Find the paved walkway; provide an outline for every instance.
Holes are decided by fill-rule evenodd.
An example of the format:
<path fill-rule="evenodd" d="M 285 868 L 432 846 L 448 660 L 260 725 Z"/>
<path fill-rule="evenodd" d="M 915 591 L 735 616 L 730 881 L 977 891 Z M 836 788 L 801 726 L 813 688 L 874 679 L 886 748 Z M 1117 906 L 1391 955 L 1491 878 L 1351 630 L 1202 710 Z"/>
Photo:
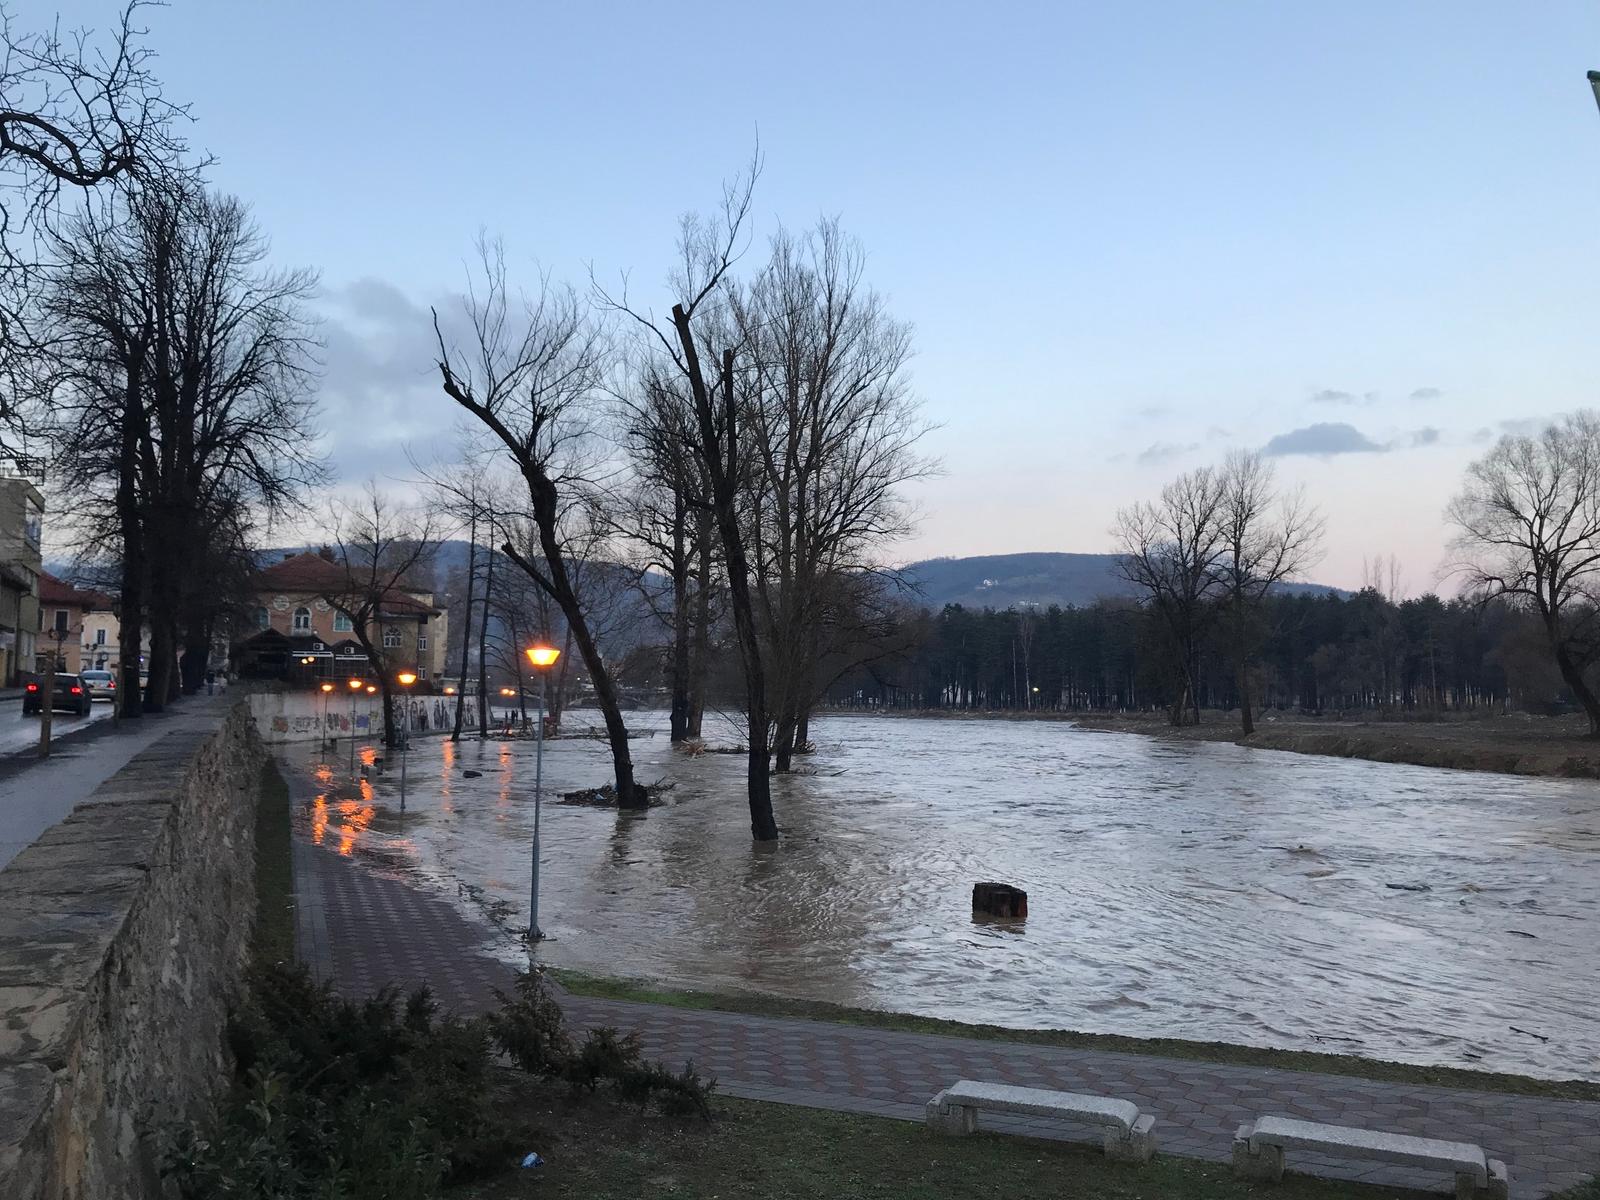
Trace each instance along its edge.
<path fill-rule="evenodd" d="M 648 1055 L 676 1064 L 687 1059 L 718 1079 L 721 1092 L 738 1096 L 920 1121 L 929 1095 L 961 1077 L 1125 1096 L 1156 1117 L 1159 1149 L 1167 1153 L 1225 1162 L 1238 1124 L 1268 1112 L 1479 1143 L 1510 1164 L 1513 1197 L 1530 1199 L 1565 1189 L 1600 1171 L 1600 1104 L 1371 1081 L 1313 1073 L 1220 1065 L 1159 1057 L 976 1040 L 594 999 L 567 994 L 561 998 L 570 1023 L 580 1028 L 606 1024 L 642 1033 Z M 453 904 L 383 870 L 339 853 L 337 836 L 313 845 L 307 820 L 299 819 L 294 852 L 298 950 L 316 973 L 350 994 L 364 994 L 386 984 L 428 984 L 447 1007 L 476 1012 L 492 1002 L 492 990 L 509 986 L 513 970 L 482 951 L 486 931 Z M 1453 1180 L 1404 1168 L 1335 1162 L 1300 1153 L 1291 1159 L 1294 1170 L 1363 1182 L 1449 1192 Z M 1054 1138 L 1084 1137 L 1046 1122 L 985 1118 L 985 1127 Z M 301 805 L 312 799 L 305 782 L 290 782 Z"/>

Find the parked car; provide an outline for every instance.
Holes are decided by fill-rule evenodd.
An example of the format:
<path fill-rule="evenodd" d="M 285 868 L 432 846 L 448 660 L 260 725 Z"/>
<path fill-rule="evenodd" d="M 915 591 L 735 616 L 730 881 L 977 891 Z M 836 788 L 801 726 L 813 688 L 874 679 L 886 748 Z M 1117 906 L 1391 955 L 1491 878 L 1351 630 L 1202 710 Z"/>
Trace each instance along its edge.
<path fill-rule="evenodd" d="M 89 715 L 92 702 L 88 685 L 81 676 L 59 672 L 55 678 L 51 699 L 52 709 L 70 711 L 82 715 Z M 43 698 L 43 681 L 35 680 L 25 684 L 23 703 L 23 715 L 40 714 Z"/>
<path fill-rule="evenodd" d="M 91 700 L 114 700 L 116 695 L 116 682 L 114 674 L 110 671 L 98 669 L 88 669 L 80 673 L 88 687 Z"/>

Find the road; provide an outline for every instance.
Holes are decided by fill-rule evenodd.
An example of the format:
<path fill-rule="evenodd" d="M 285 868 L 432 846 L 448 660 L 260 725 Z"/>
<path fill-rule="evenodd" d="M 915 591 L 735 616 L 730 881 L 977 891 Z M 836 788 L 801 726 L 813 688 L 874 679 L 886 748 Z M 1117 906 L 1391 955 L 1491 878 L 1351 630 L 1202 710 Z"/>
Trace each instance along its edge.
<path fill-rule="evenodd" d="M 56 714 L 63 730 L 70 726 L 77 731 L 57 744 L 50 758 L 40 761 L 25 752 L 0 753 L 0 869 L 47 829 L 67 816 L 83 799 L 159 738 L 200 721 L 214 721 L 218 710 L 229 702 L 225 697 L 194 696 L 173 705 L 166 713 L 115 723 L 109 719 L 110 704 L 97 704 L 88 719 Z M 21 718 L 19 701 L 0 701 L 0 727 L 6 730 L 4 746 L 11 747 L 15 738 L 27 745 L 26 732 L 38 737 L 37 717 Z"/>
<path fill-rule="evenodd" d="M 25 752 L 37 747 L 40 731 L 40 719 L 37 715 L 21 716 L 22 700 L 20 695 L 0 700 L 0 759 L 18 752 Z M 52 739 L 69 739 L 78 731 L 111 717 L 113 704 L 102 700 L 94 704 L 88 717 L 59 711 L 54 714 L 52 724 Z"/>

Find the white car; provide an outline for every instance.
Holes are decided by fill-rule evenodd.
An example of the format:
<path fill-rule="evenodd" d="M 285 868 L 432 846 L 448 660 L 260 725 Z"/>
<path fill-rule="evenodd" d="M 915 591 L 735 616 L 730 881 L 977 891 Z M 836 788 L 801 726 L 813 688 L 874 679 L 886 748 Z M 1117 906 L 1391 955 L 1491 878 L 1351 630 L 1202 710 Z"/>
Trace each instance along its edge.
<path fill-rule="evenodd" d="M 112 672 L 104 670 L 84 670 L 80 674 L 88 688 L 91 700 L 114 700 L 116 696 L 116 679 Z"/>

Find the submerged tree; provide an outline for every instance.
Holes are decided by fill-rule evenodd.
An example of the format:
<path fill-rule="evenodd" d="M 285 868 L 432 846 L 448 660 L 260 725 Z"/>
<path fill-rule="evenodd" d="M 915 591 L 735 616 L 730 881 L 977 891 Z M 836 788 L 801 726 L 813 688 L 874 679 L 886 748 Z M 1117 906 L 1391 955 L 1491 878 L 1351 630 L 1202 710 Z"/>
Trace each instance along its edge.
<path fill-rule="evenodd" d="M 595 484 L 597 442 L 593 429 L 606 362 L 604 337 L 573 293 L 542 280 L 538 295 L 517 305 L 509 292 L 501 248 L 480 243 L 482 293 L 469 293 L 465 307 L 473 346 L 466 356 L 451 349 L 435 315 L 438 362 L 444 391 L 506 451 L 526 487 L 529 517 L 538 536 L 539 560 L 506 540 L 500 550 L 559 605 L 588 672 L 606 725 L 619 807 L 640 809 L 649 803 L 646 789 L 635 781 L 628 736 L 614 683 L 572 577 L 567 540 L 571 511 Z"/>

